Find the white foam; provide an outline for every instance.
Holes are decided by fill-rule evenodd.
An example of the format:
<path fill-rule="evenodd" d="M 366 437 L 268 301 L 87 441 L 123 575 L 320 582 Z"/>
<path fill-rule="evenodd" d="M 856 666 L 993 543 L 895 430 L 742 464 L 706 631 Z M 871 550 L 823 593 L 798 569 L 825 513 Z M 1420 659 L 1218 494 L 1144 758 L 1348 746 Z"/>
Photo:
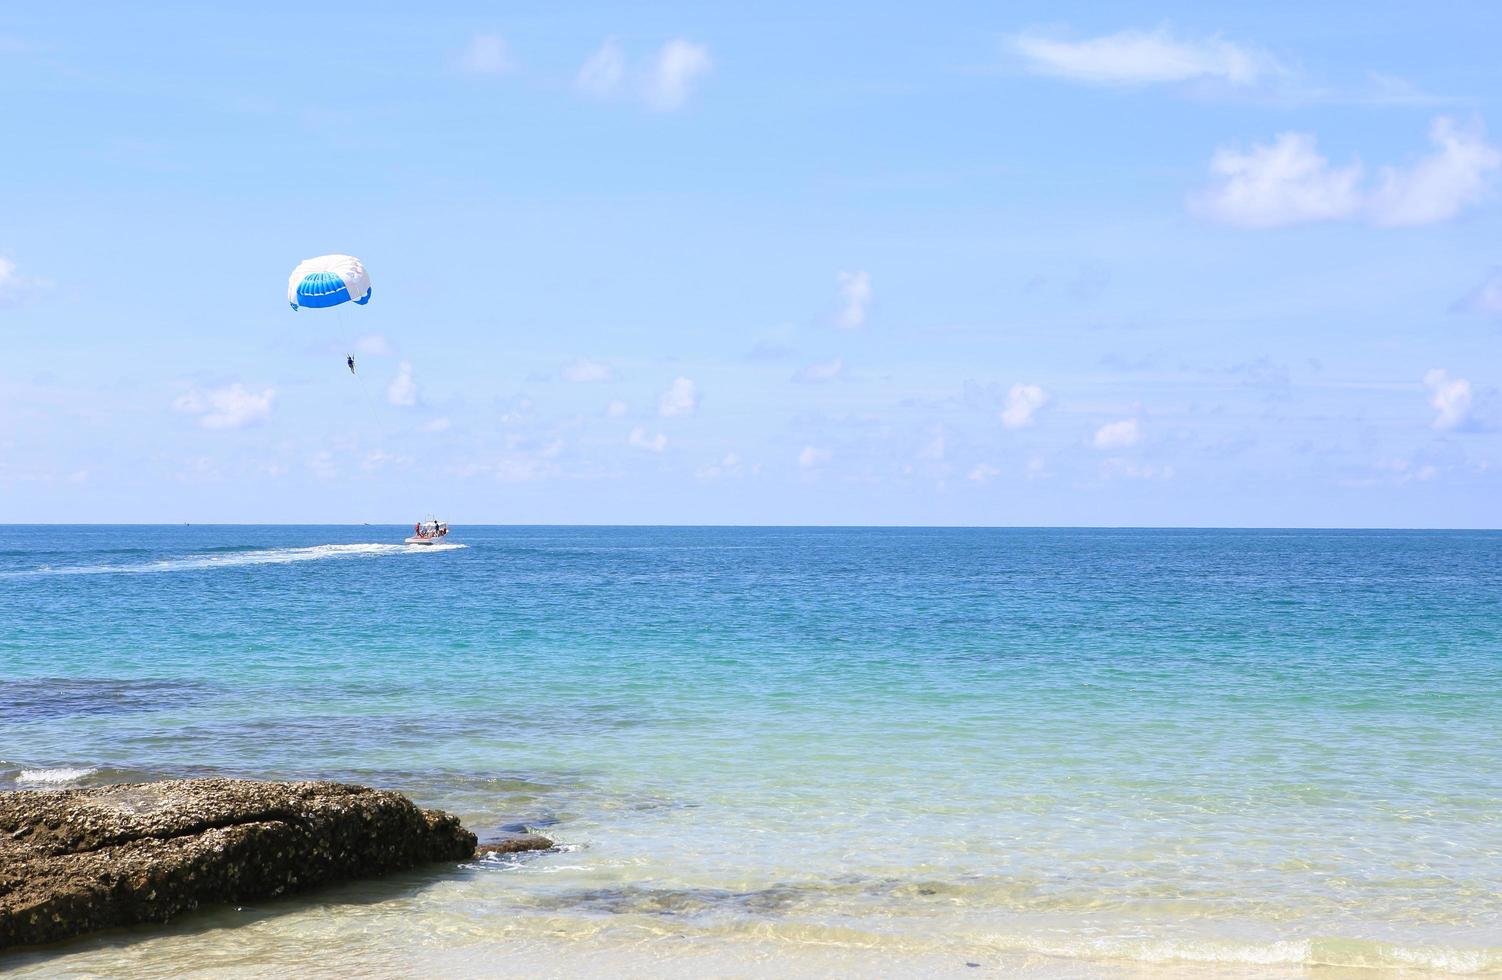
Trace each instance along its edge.
<path fill-rule="evenodd" d="M 414 545 L 383 543 L 357 543 L 353 544 L 328 544 L 303 547 L 271 548 L 191 556 L 131 565 L 103 565 L 62 568 L 42 566 L 29 571 L 5 573 L 7 577 L 31 575 L 133 574 L 230 568 L 267 564 L 279 564 L 326 559 L 370 557 L 458 550 L 469 547 L 461 543 L 442 543 L 431 545 Z"/>
<path fill-rule="evenodd" d="M 74 782 L 96 773 L 97 769 L 93 768 L 59 767 L 58 768 L 24 769 L 16 778 L 16 784 L 59 785 Z"/>
<path fill-rule="evenodd" d="M 1502 966 L 1502 949 L 1412 945 L 1330 937 L 1246 942 L 1208 937 L 1143 938 L 1122 936 L 1061 939 L 1036 936 L 988 936 L 989 946 L 1009 952 L 1037 954 L 1064 959 L 1119 960 L 1162 966 L 1195 964 L 1240 967 L 1257 967 L 1417 969 L 1451 974 L 1492 973 Z"/>

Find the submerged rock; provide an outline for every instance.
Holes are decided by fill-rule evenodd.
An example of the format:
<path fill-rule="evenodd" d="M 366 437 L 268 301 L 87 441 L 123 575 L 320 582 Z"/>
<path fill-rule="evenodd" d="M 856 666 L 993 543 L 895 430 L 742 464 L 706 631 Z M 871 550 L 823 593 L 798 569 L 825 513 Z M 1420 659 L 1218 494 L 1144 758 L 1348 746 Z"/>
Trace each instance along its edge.
<path fill-rule="evenodd" d="M 435 810 L 422 810 L 401 794 L 334 782 L 262 782 L 227 779 L 190 779 L 71 790 L 0 793 L 0 947 L 44 943 L 107 927 L 166 920 L 204 904 L 254 900 L 301 891 L 332 882 L 371 877 L 429 862 L 470 860 L 477 840 L 454 816 Z"/>
<path fill-rule="evenodd" d="M 475 855 L 481 857 L 490 854 L 503 854 L 547 850 L 555 845 L 550 839 L 536 834 L 523 834 L 521 835 L 481 844 L 476 848 Z"/>

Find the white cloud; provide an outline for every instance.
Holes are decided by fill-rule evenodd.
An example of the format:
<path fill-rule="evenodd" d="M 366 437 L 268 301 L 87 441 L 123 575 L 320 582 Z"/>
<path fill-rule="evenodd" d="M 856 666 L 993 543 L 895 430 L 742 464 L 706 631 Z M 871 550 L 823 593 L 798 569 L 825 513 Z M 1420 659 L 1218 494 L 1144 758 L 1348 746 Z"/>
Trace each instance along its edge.
<path fill-rule="evenodd" d="M 391 347 L 386 338 L 381 335 L 373 334 L 360 337 L 355 343 L 355 352 L 366 356 L 385 356 L 391 354 Z"/>
<path fill-rule="evenodd" d="M 1117 457 L 1113 457 L 1102 461 L 1100 472 L 1104 479 L 1166 480 L 1172 479 L 1175 473 L 1173 466 L 1137 462 Z"/>
<path fill-rule="evenodd" d="M 919 458 L 940 461 L 945 458 L 947 447 L 947 434 L 945 428 L 941 425 L 935 425 L 930 430 L 928 440 L 920 447 L 917 454 Z"/>
<path fill-rule="evenodd" d="M 367 453 L 361 463 L 361 468 L 368 472 L 374 472 L 383 468 L 388 465 L 404 466 L 411 465 L 412 457 L 393 454 L 381 449 L 377 449 Z"/>
<path fill-rule="evenodd" d="M 793 381 L 801 383 L 821 383 L 833 380 L 841 375 L 844 367 L 842 358 L 837 357 L 831 361 L 807 365 L 795 373 L 792 377 Z"/>
<path fill-rule="evenodd" d="M 50 286 L 48 282 L 21 274 L 15 262 L 4 256 L 0 256 L 0 306 L 18 304 L 29 298 L 38 290 Z"/>
<path fill-rule="evenodd" d="M 315 477 L 321 480 L 332 480 L 337 474 L 337 469 L 334 463 L 332 454 L 327 451 L 320 451 L 308 459 L 307 464 Z"/>
<path fill-rule="evenodd" d="M 712 63 L 707 47 L 680 38 L 667 41 L 659 51 L 647 81 L 646 96 L 648 105 L 658 110 L 667 111 L 679 108 L 686 102 L 696 81 L 711 69 Z"/>
<path fill-rule="evenodd" d="M 506 41 L 501 36 L 494 34 L 476 34 L 470 41 L 460 58 L 460 66 L 464 71 L 478 75 L 497 75 L 510 71 L 515 67 Z"/>
<path fill-rule="evenodd" d="M 1401 486 L 1416 482 L 1431 482 L 1440 475 L 1440 470 L 1435 464 L 1419 464 L 1411 460 L 1400 458 L 1380 460 L 1371 467 L 1377 476 L 1351 478 L 1343 481 L 1346 485 L 1357 486 L 1369 486 L 1383 484 Z"/>
<path fill-rule="evenodd" d="M 497 482 L 512 484 L 532 482 L 559 474 L 559 467 L 548 459 L 529 456 L 507 457 L 496 462 L 492 468 L 494 478 Z"/>
<path fill-rule="evenodd" d="M 868 308 L 873 296 L 873 291 L 870 274 L 864 271 L 840 272 L 837 277 L 842 298 L 842 306 L 835 319 L 839 326 L 846 329 L 855 329 L 863 325 L 867 317 Z"/>
<path fill-rule="evenodd" d="M 1287 71 L 1274 58 L 1258 49 L 1213 37 L 1197 39 L 1175 37 L 1166 27 L 1152 31 L 1126 30 L 1099 37 L 1070 41 L 1035 33 L 1022 33 L 1009 38 L 1010 45 L 1034 72 L 1093 84 L 1132 85 L 1175 83 L 1209 80 L 1240 86 L 1249 86 L 1268 76 Z"/>
<path fill-rule="evenodd" d="M 980 463 L 971 469 L 967 477 L 968 480 L 981 484 L 989 483 L 1001 474 L 1000 468 L 988 463 Z"/>
<path fill-rule="evenodd" d="M 239 382 L 207 391 L 195 390 L 178 397 L 173 404 L 174 410 L 198 416 L 199 424 L 205 428 L 216 429 L 239 428 L 269 417 L 276 390 L 268 387 L 257 392 L 249 389 Z"/>
<path fill-rule="evenodd" d="M 666 435 L 660 432 L 649 436 L 647 430 L 640 425 L 632 429 L 628 437 L 628 444 L 634 447 L 657 453 L 663 452 L 667 446 L 668 442 Z"/>
<path fill-rule="evenodd" d="M 1039 479 L 1048 475 L 1047 466 L 1045 460 L 1039 456 L 1034 456 L 1029 458 L 1024 469 L 1025 476 L 1029 480 Z"/>
<path fill-rule="evenodd" d="M 614 38 L 607 38 L 585 61 L 576 75 L 574 84 L 577 91 L 592 98 L 609 99 L 628 92 L 641 99 L 649 108 L 659 111 L 671 111 L 683 107 L 691 96 L 696 85 L 714 66 L 707 46 L 679 38 L 667 41 L 646 64 L 633 69 L 621 44 Z"/>
<path fill-rule="evenodd" d="M 694 382 L 685 377 L 677 377 L 661 396 L 659 405 L 660 415 L 670 417 L 692 414 L 698 406 L 699 396 Z"/>
<path fill-rule="evenodd" d="M 439 417 L 428 421 L 420 426 L 420 431 L 427 433 L 438 433 L 446 431 L 451 427 L 451 420 L 446 417 Z"/>
<path fill-rule="evenodd" d="M 605 364 L 584 359 L 579 359 L 565 366 L 561 372 L 564 379 L 570 382 L 579 383 L 593 382 L 610 380 L 612 376 L 611 368 Z"/>
<path fill-rule="evenodd" d="M 1105 450 L 1125 448 L 1135 445 L 1140 440 L 1140 431 L 1138 419 L 1126 419 L 1102 425 L 1095 433 L 1092 442 L 1095 448 Z"/>
<path fill-rule="evenodd" d="M 179 480 L 196 481 L 217 481 L 223 479 L 223 471 L 217 460 L 209 456 L 200 456 L 185 461 L 174 477 Z"/>
<path fill-rule="evenodd" d="M 798 455 L 797 459 L 799 467 L 805 470 L 810 470 L 821 466 L 829 461 L 832 455 L 829 450 L 808 445 L 804 447 Z"/>
<path fill-rule="evenodd" d="M 531 399 L 523 397 L 514 401 L 504 408 L 499 417 L 500 422 L 507 425 L 514 425 L 526 422 L 533 417 L 535 406 Z"/>
<path fill-rule="evenodd" d="M 624 52 L 615 38 L 608 38 L 582 65 L 575 79 L 575 86 L 580 91 L 595 98 L 604 98 L 615 94 L 620 88 L 625 76 L 626 65 Z"/>
<path fill-rule="evenodd" d="M 702 479 L 714 479 L 724 476 L 731 476 L 738 475 L 742 469 L 742 461 L 738 454 L 731 452 L 725 455 L 717 462 L 713 463 L 698 470 L 696 475 Z"/>
<path fill-rule="evenodd" d="M 1473 394 L 1470 382 L 1460 378 L 1451 378 L 1444 369 L 1433 368 L 1424 375 L 1424 383 L 1430 392 L 1430 403 L 1437 413 L 1431 424 L 1433 428 L 1444 431 L 1463 429 L 1470 423 Z"/>
<path fill-rule="evenodd" d="M 605 413 L 608 417 L 617 418 L 625 416 L 629 409 L 628 403 L 620 399 L 614 399 L 609 402 L 606 407 Z"/>
<path fill-rule="evenodd" d="M 1489 316 L 1502 316 L 1502 267 L 1492 269 L 1487 279 L 1456 305 L 1457 309 Z"/>
<path fill-rule="evenodd" d="M 21 278 L 17 273 L 17 268 L 14 261 L 0 255 L 0 301 L 16 292 L 21 284 Z"/>
<path fill-rule="evenodd" d="M 556 461 L 564 450 L 564 443 L 556 437 L 545 442 L 537 438 L 517 433 L 509 433 L 503 440 L 504 454 L 492 462 L 487 460 L 467 462 L 450 468 L 449 473 L 465 478 L 481 475 L 488 475 L 498 482 L 511 484 L 532 482 L 559 475 L 563 471 Z"/>
<path fill-rule="evenodd" d="M 999 415 L 1002 423 L 1006 429 L 1017 429 L 1029 426 L 1033 423 L 1033 415 L 1048 402 L 1048 395 L 1040 386 L 1032 384 L 1014 384 L 1009 391 L 1005 406 Z"/>
<path fill-rule="evenodd" d="M 387 390 L 387 399 L 389 403 L 396 406 L 409 407 L 416 405 L 418 400 L 418 389 L 413 377 L 412 365 L 404 360 L 399 367 L 398 373 L 389 384 Z"/>
<path fill-rule="evenodd" d="M 1375 188 L 1366 187 L 1360 162 L 1336 168 L 1317 150 L 1313 135 L 1289 132 L 1278 135 L 1271 145 L 1255 145 L 1247 151 L 1221 147 L 1211 159 L 1212 185 L 1191 198 L 1191 207 L 1207 217 L 1234 225 L 1265 228 L 1308 222 L 1361 218 L 1380 226 L 1422 225 L 1447 220 L 1491 196 L 1495 174 L 1502 168 L 1502 152 L 1486 141 L 1480 129 L 1462 130 L 1446 117 L 1434 120 L 1429 136 L 1436 150 L 1406 167 L 1381 167 Z"/>
<path fill-rule="evenodd" d="M 504 439 L 504 455 L 492 462 L 487 460 L 467 462 L 449 467 L 448 472 L 460 478 L 488 475 L 498 482 L 511 484 L 532 482 L 559 475 L 562 471 L 556 460 L 564 451 L 563 441 L 556 439 L 543 443 L 536 439 L 512 433 Z"/>
<path fill-rule="evenodd" d="M 1219 181 L 1193 199 L 1200 213 L 1225 223 L 1247 227 L 1271 227 L 1311 221 L 1344 219 L 1358 214 L 1362 206 L 1360 163 L 1333 169 L 1326 158 L 1319 154 L 1312 135 L 1289 132 L 1278 135 L 1272 145 L 1255 145 L 1246 153 L 1224 147 L 1216 152 L 1209 167 Z"/>
<path fill-rule="evenodd" d="M 1502 152 L 1487 142 L 1479 128 L 1468 132 L 1458 129 L 1452 120 L 1441 116 L 1431 124 L 1430 139 L 1436 149 L 1409 168 L 1385 167 L 1380 174 L 1379 184 L 1370 201 L 1372 220 L 1381 225 L 1396 226 L 1429 224 L 1453 218 L 1465 207 L 1479 202 L 1490 196 L 1493 176 L 1502 164 Z"/>

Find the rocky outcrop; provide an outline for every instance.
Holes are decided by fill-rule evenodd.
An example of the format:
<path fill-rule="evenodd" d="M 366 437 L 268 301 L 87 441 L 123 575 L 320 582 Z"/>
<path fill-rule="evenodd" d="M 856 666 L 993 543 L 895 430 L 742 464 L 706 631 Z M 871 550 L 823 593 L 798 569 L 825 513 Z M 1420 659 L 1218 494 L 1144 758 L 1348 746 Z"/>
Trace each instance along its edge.
<path fill-rule="evenodd" d="M 448 813 L 420 809 L 401 794 L 330 782 L 261 782 L 225 779 L 194 779 L 71 790 L 0 793 L 0 948 L 49 942 L 101 928 L 167 919 L 205 904 L 263 899 L 338 881 L 371 877 L 429 862 L 470 860 L 475 853 L 477 838 Z"/>

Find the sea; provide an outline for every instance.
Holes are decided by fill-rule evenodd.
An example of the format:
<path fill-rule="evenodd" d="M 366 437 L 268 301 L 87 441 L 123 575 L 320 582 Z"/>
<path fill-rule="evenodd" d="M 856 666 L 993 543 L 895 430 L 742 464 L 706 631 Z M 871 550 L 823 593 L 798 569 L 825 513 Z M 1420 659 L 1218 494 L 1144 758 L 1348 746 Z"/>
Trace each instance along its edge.
<path fill-rule="evenodd" d="M 336 779 L 391 789 L 456 813 L 484 839 L 527 830 L 553 838 L 554 851 L 448 865 L 3 955 L 0 970 L 18 976 L 678 976 L 1403 977 L 1502 974 L 1502 531 L 646 527 L 456 527 L 443 547 L 405 547 L 403 526 L 0 526 L 0 792 L 191 776 Z"/>

